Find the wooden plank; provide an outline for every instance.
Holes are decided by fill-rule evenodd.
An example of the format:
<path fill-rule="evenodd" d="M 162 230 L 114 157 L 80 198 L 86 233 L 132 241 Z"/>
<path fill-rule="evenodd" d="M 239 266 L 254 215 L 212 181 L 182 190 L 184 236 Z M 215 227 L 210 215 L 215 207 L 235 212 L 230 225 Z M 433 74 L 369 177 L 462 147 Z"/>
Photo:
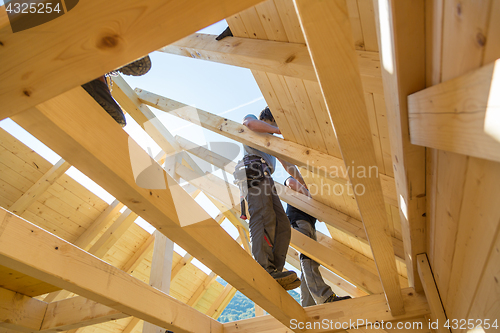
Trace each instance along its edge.
<path fill-rule="evenodd" d="M 409 139 L 407 100 L 408 95 L 425 87 L 425 22 L 424 1 L 416 1 L 406 2 L 381 0 L 375 5 L 378 41 L 381 52 L 382 74 L 384 84 L 385 98 L 393 165 L 399 206 L 409 285 L 420 292 L 422 288 L 419 278 L 415 259 L 417 254 L 426 252 L 425 185 L 425 152 L 424 148 L 412 145 Z"/>
<path fill-rule="evenodd" d="M 172 266 L 171 275 L 171 279 L 173 280 L 183 268 L 191 262 L 193 258 L 194 257 L 187 253 L 185 254 L 177 264 L 173 267 Z"/>
<path fill-rule="evenodd" d="M 30 29 L 28 33 L 24 32 L 13 34 L 11 28 L 7 26 L 0 29 L 0 39 L 3 45 L 2 59 L 10 64 L 9 69 L 0 75 L 0 103 L 3 107 L 0 118 L 3 119 L 20 111 L 25 110 L 130 62 L 222 19 L 260 2 L 260 0 L 245 0 L 236 2 L 228 0 L 192 0 L 188 2 L 181 0 L 166 3 L 160 0 L 150 0 L 145 4 L 140 5 L 135 1 L 119 1 L 115 0 L 105 4 L 95 1 L 80 3 L 70 12 L 57 19 Z M 36 61 L 28 54 L 37 54 Z M 23 52 L 28 44 L 30 52 Z M 167 15 L 173 19 L 164 20 Z M 112 24 L 120 21 L 124 24 Z M 115 11 L 118 6 L 121 10 Z"/>
<path fill-rule="evenodd" d="M 500 161 L 500 124 L 497 116 L 500 112 L 500 102 L 496 97 L 500 88 L 500 75 L 494 75 L 500 65 L 500 59 L 495 62 L 464 75 L 434 86 L 408 96 L 408 106 L 411 142 L 415 144 L 496 161 Z"/>
<path fill-rule="evenodd" d="M 20 215 L 46 191 L 49 187 L 71 167 L 71 165 L 62 159 L 61 159 L 47 172 L 27 191 L 8 209 L 18 215 Z"/>
<path fill-rule="evenodd" d="M 48 304 L 44 318 L 39 331 L 51 332 L 64 331 L 79 328 L 128 317 L 130 316 L 120 311 L 79 296 L 67 299 Z"/>
<path fill-rule="evenodd" d="M 255 6 L 256 11 L 259 16 L 260 21 L 266 33 L 268 39 L 274 41 L 288 41 L 287 35 L 276 6 L 273 0 L 269 0 L 260 3 Z"/>
<path fill-rule="evenodd" d="M 224 309 L 228 304 L 230 301 L 234 296 L 238 290 L 230 285 L 228 283 L 224 288 L 223 292 L 222 292 L 212 305 L 208 310 L 206 313 L 209 316 L 215 319 L 217 319 L 222 313 Z"/>
<path fill-rule="evenodd" d="M 345 161 L 353 161 L 355 166 L 368 170 L 369 166 L 377 165 L 371 135 L 362 86 L 351 35 L 351 29 L 346 16 L 347 9 L 344 1 L 332 1 L 328 2 L 295 0 L 295 4 L 317 75 L 336 133 L 342 155 Z M 396 315 L 405 313 L 391 239 L 387 231 L 388 223 L 383 198 L 382 188 L 378 179 L 363 177 L 357 174 L 349 176 L 354 189 L 360 185 L 367 193 L 360 194 L 355 191 L 357 203 L 370 244 L 391 313 Z M 329 31 L 332 37 L 326 42 L 321 36 L 323 31 Z M 332 51 L 340 49 L 344 52 L 333 55 Z"/>
<path fill-rule="evenodd" d="M 27 332 L 36 331 L 40 329 L 47 307 L 47 303 L 41 301 L 6 289 L 0 288 L 0 328 L 12 329 L 16 331 Z"/>
<path fill-rule="evenodd" d="M 290 318 L 303 318 L 304 314 L 303 310 L 237 243 L 167 174 L 157 164 L 153 166 L 162 173 L 158 175 L 169 187 L 161 189 L 146 189 L 136 185 L 130 161 L 129 144 L 135 144 L 122 129 L 79 87 L 70 92 L 26 112 L 14 117 L 17 122 L 73 165 L 91 177 L 100 185 L 128 207 L 137 212 L 147 221 L 223 278 L 284 323 L 289 325 Z M 150 159 L 146 152 L 137 147 L 134 152 L 135 159 Z"/>
<path fill-rule="evenodd" d="M 437 322 L 438 326 L 435 332 L 442 333 L 451 333 L 451 329 L 444 327 L 444 323 L 445 323 L 447 319 L 437 287 L 426 254 L 419 254 L 416 259 L 418 262 L 418 271 L 429 306 L 430 310 L 430 316 L 433 322 Z"/>
<path fill-rule="evenodd" d="M 170 292 L 172 265 L 174 249 L 174 243 L 164 235 L 157 230 L 154 231 L 154 248 L 149 283 L 153 287 L 167 294 L 171 293 Z M 142 333 L 158 333 L 162 332 L 162 328 L 153 324 L 154 323 L 144 322 Z"/>
<path fill-rule="evenodd" d="M 367 321 L 373 323 L 382 321 L 387 322 L 403 321 L 409 319 L 421 317 L 429 313 L 428 305 L 424 295 L 416 294 L 413 288 L 404 288 L 402 291 L 404 301 L 408 311 L 405 315 L 393 316 L 386 308 L 386 300 L 383 294 L 373 295 L 351 299 L 305 308 L 306 313 L 309 317 L 312 325 L 316 322 L 321 323 L 324 319 L 328 323 L 326 327 L 316 324 L 316 329 L 319 325 L 320 329 L 310 330 L 314 332 L 338 332 L 344 330 L 341 325 L 335 323 L 355 323 L 359 318 L 365 321 L 356 327 L 361 328 L 365 326 Z M 264 316 L 248 319 L 235 321 L 223 324 L 225 333 L 239 333 L 262 332 L 285 333 L 290 331 L 270 316 Z M 300 321 L 294 321 L 297 328 Z"/>
<path fill-rule="evenodd" d="M 292 2 L 288 0 L 274 0 L 277 9 L 279 14 L 289 42 L 296 43 L 305 43 L 304 37 L 301 31 L 300 27 L 300 23 L 297 16 L 295 9 Z"/>
<path fill-rule="evenodd" d="M 186 304 L 190 306 L 194 307 L 203 296 L 205 292 L 209 289 L 211 285 L 215 280 L 218 276 L 213 272 L 211 272 L 203 281 L 190 298 Z"/>
<path fill-rule="evenodd" d="M 293 43 L 234 37 L 227 37 L 220 41 L 215 40 L 216 35 L 202 34 L 194 34 L 157 50 L 162 52 L 235 66 L 313 81 L 317 80 L 306 45 L 302 43 Z M 358 50 L 356 54 L 359 62 L 361 75 L 369 77 L 381 77 L 380 64 L 378 53 Z"/>
<path fill-rule="evenodd" d="M 100 303 L 171 330 L 203 332 L 221 331 L 221 325 L 182 303 L 147 285 L 138 281 L 126 273 L 100 260 L 69 243 L 2 209 L 0 218 L 2 231 L 0 246 L 0 263 L 26 274 L 30 274 L 39 278 L 46 282 L 54 284 Z M 48 271 L 46 262 L 54 263 Z M 165 307 L 172 309 L 166 314 Z M 139 301 L 148 299 L 147 303 Z M 103 284 L 99 281 L 109 281 Z M 122 292 L 127 289 L 127 293 Z"/>

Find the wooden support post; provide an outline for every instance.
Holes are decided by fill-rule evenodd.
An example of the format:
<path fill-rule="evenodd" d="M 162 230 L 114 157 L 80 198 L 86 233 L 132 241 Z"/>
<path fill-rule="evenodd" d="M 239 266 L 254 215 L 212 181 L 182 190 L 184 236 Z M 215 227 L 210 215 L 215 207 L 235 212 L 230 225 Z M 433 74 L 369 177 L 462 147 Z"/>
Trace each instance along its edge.
<path fill-rule="evenodd" d="M 444 327 L 447 318 L 445 313 L 439 293 L 435 282 L 429 262 L 425 253 L 417 255 L 418 268 L 419 276 L 422 283 L 425 294 L 429 305 L 430 311 L 430 317 L 432 322 L 438 322 L 438 326 L 435 332 L 442 333 L 451 333 L 451 329 Z"/>
<path fill-rule="evenodd" d="M 136 147 L 134 142 L 82 88 L 75 88 L 69 92 L 13 117 L 14 120 L 72 164 L 90 177 L 128 207 L 139 214 L 147 221 L 207 266 L 211 268 L 229 283 L 239 289 L 286 325 L 290 325 L 290 318 L 306 319 L 304 310 L 220 227 L 173 179 L 156 164 L 154 166 L 165 183 L 171 185 L 161 189 L 141 188 L 135 181 L 130 161 L 129 144 L 134 149 L 135 159 L 146 158 L 149 162 L 150 158 L 140 147 Z M 253 272 L 252 276 L 247 275 L 249 270 Z"/>
<path fill-rule="evenodd" d="M 9 210 L 18 215 L 22 215 L 30 205 L 34 203 L 43 193 L 69 169 L 71 165 L 62 159 L 50 169 L 36 182 L 13 204 L 9 208 Z"/>
<path fill-rule="evenodd" d="M 141 282 L 122 271 L 106 263 L 75 246 L 16 216 L 1 208 L 0 213 L 0 264 L 59 287 L 73 292 L 120 311 L 174 331 L 186 332 L 222 332 L 221 324 L 201 314 L 188 306 Z M 47 263 L 51 263 L 49 271 L 47 268 Z M 145 298 L 149 302 L 142 302 Z"/>
<path fill-rule="evenodd" d="M 154 233 L 154 249 L 150 277 L 150 285 L 163 292 L 169 295 L 171 278 L 173 254 L 173 247 L 174 243 L 165 236 L 156 230 Z M 144 322 L 142 333 L 162 333 L 162 328 L 153 324 L 148 322 Z"/>
<path fill-rule="evenodd" d="M 141 320 L 138 318 L 134 317 L 133 316 L 131 320 L 123 330 L 122 333 L 131 333 L 139 323 Z"/>
<path fill-rule="evenodd" d="M 407 96 L 426 87 L 425 74 L 425 23 L 424 0 L 409 1 L 377 0 L 374 7 L 375 11 L 377 32 L 381 54 L 382 70 L 390 141 L 399 205 L 400 216 L 409 284 L 419 292 L 423 290 L 419 279 L 416 260 L 418 254 L 426 252 L 426 217 L 425 164 L 425 148 L 410 144 L 407 105 Z"/>
<path fill-rule="evenodd" d="M 9 69 L 0 74 L 0 120 L 34 106 L 144 56 L 149 53 L 260 2 L 262 0 L 243 0 L 239 1 L 225 0 L 178 0 L 166 2 L 162 0 L 148 0 L 146 4 L 130 0 L 114 0 L 104 3 L 97 1 L 85 1 L 78 3 L 75 9 L 48 23 L 31 28 L 28 33 L 13 34 L 10 25 L 0 28 L 0 39 L 2 43 L 2 61 L 9 64 Z M 122 22 L 115 25 L 109 22 Z M 29 44 L 29 52 L 25 51 Z M 62 55 L 54 58 L 54 54 Z M 168 15 L 171 19 L 165 20 Z"/>
<path fill-rule="evenodd" d="M 344 161 L 352 161 L 355 168 L 366 170 L 377 164 L 360 75 L 355 53 L 345 0 L 328 1 L 308 0 L 294 0 L 295 5 L 318 78 L 319 83 L 335 130 Z M 394 254 L 380 181 L 376 178 L 359 176 L 359 172 L 350 175 L 357 203 L 370 244 L 391 313 L 397 316 L 405 312 Z M 330 34 L 328 39 L 323 38 L 326 30 Z M 357 191 L 358 187 L 364 190 Z"/>
<path fill-rule="evenodd" d="M 408 108 L 411 144 L 434 148 L 496 161 L 500 161 L 500 121 L 498 115 L 500 103 L 497 97 L 500 93 L 500 59 L 492 63 L 467 74 L 428 88 L 408 96 Z"/>

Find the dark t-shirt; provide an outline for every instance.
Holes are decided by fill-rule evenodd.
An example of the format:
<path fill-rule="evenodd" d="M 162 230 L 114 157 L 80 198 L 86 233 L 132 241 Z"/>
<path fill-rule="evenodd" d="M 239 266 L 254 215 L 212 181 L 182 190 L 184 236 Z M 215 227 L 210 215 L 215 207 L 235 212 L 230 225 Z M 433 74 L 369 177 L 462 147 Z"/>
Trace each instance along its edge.
<path fill-rule="evenodd" d="M 287 203 L 286 215 L 288 216 L 288 217 L 292 225 L 298 220 L 304 220 L 309 222 L 315 228 L 316 218 Z M 286 186 L 286 179 L 284 183 Z"/>

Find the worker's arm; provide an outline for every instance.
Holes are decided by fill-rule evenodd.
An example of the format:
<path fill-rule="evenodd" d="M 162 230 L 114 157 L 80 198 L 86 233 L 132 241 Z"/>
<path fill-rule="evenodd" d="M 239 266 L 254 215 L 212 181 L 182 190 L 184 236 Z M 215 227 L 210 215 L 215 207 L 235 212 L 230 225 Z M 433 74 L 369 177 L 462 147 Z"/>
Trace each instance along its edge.
<path fill-rule="evenodd" d="M 284 168 L 287 172 L 289 174 L 303 186 L 307 188 L 307 187 L 300 173 L 295 165 L 291 163 L 284 160 L 278 158 L 279 162 L 280 161 Z"/>
<path fill-rule="evenodd" d="M 294 178 L 292 177 L 288 177 L 290 178 L 286 179 L 285 184 L 286 186 L 295 191 L 303 194 L 307 196 L 311 197 L 311 196 L 307 188 Z"/>
<path fill-rule="evenodd" d="M 255 132 L 264 133 L 268 133 L 281 134 L 281 133 L 278 127 L 274 126 L 271 125 L 263 121 L 256 119 L 253 117 L 248 116 L 244 118 L 243 125 L 244 125 L 251 130 Z"/>

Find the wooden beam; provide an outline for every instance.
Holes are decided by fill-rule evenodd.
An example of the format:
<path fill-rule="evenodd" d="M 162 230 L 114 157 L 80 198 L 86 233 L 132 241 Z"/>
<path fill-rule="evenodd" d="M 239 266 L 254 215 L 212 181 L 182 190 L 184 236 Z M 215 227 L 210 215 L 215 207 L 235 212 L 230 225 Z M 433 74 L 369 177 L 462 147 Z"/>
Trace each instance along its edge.
<path fill-rule="evenodd" d="M 225 118 L 220 117 L 199 109 L 194 108 L 185 104 L 136 88 L 137 93 L 141 102 L 148 105 L 152 106 L 169 114 L 194 123 L 217 133 L 288 161 L 298 166 L 304 167 L 311 171 L 327 176 L 333 170 L 338 170 L 339 176 L 343 175 L 342 170 L 345 170 L 345 166 L 342 160 L 340 159 L 302 145 L 270 135 L 253 132 L 243 125 Z"/>
<path fill-rule="evenodd" d="M 89 247 L 94 238 L 104 229 L 109 222 L 119 211 L 123 206 L 118 200 L 114 200 L 85 231 L 75 242 L 74 244 L 79 247 L 85 250 Z M 61 300 L 67 298 L 71 293 L 66 290 L 61 290 L 50 293 L 43 300 L 48 303 Z"/>
<path fill-rule="evenodd" d="M 128 207 L 121 215 L 105 232 L 93 246 L 89 249 L 89 253 L 93 254 L 99 258 L 103 258 L 104 256 L 119 239 L 128 229 L 134 222 L 137 219 L 138 215 L 133 212 Z"/>
<path fill-rule="evenodd" d="M 356 238 L 366 244 L 368 244 L 368 240 L 362 222 L 359 220 L 330 207 L 310 197 L 298 193 L 279 183 L 275 183 L 277 192 L 281 200 L 296 207 L 343 232 Z M 177 136 L 174 138 L 181 148 L 231 174 L 233 173 L 236 163 L 224 157 L 181 137 Z M 404 261 L 404 247 L 402 241 L 392 236 L 392 239 L 396 258 Z M 385 190 L 384 193 L 387 203 L 387 195 L 391 190 Z"/>
<path fill-rule="evenodd" d="M 172 135 L 148 107 L 140 102 L 136 93 L 120 75 L 116 77 L 113 77 L 113 96 L 116 100 L 127 112 L 148 134 L 160 147 L 167 155 L 172 154 L 180 150 Z"/>
<path fill-rule="evenodd" d="M 392 322 L 405 320 L 422 317 L 430 312 L 425 296 L 416 293 L 413 288 L 406 288 L 401 291 L 407 312 L 403 315 L 393 316 L 387 309 L 387 302 L 384 294 L 379 294 L 345 300 L 338 302 L 324 304 L 305 308 L 306 313 L 309 317 L 312 326 L 316 322 L 320 329 L 311 330 L 311 332 L 334 332 L 345 331 L 346 327 L 342 328 L 342 323 L 356 323 L 359 318 L 365 321 L 349 328 L 363 328 L 367 322 L 375 323 L 377 321 Z M 270 316 L 263 316 L 254 318 L 235 321 L 223 324 L 224 328 L 224 333 L 239 333 L 262 332 L 286 333 L 291 331 Z M 299 327 L 299 321 L 295 321 L 293 327 Z M 326 327 L 320 325 L 323 321 L 327 323 Z"/>
<path fill-rule="evenodd" d="M 412 93 L 424 89 L 426 85 L 425 74 L 425 0 L 410 1 L 376 0 L 375 9 L 377 32 L 381 54 L 382 68 L 389 134 L 399 207 L 409 284 L 419 292 L 423 290 L 419 279 L 416 260 L 418 254 L 426 252 L 426 216 L 425 165 L 425 148 L 410 144 L 407 105 L 407 96 Z"/>
<path fill-rule="evenodd" d="M 3 231 L 0 237 L 0 264 L 28 275 L 35 276 L 41 280 L 78 294 L 100 303 L 168 329 L 181 332 L 222 332 L 220 324 L 196 311 L 183 303 L 132 277 L 126 273 L 106 263 L 75 246 L 16 216 L 1 208 L 0 213 L 0 227 Z M 149 302 L 142 302 L 145 298 Z"/>
<path fill-rule="evenodd" d="M 428 88 L 408 96 L 408 107 L 411 144 L 434 148 L 496 161 L 500 161 L 500 120 L 499 115 L 500 102 L 497 97 L 500 91 L 500 59 L 472 72 L 437 85 Z"/>
<path fill-rule="evenodd" d="M 285 324 L 289 326 L 290 318 L 304 318 L 304 310 L 219 226 L 158 164 L 151 164 L 156 175 L 167 184 L 166 188 L 154 189 L 141 188 L 135 181 L 130 159 L 129 144 L 133 150 L 135 160 L 143 160 L 147 161 L 151 159 L 113 120 L 82 88 L 76 88 L 71 91 L 38 106 L 13 117 L 14 120 L 80 170 L 89 176 L 111 194 L 183 248 L 247 296 Z"/>
<path fill-rule="evenodd" d="M 209 289 L 211 285 L 215 280 L 217 278 L 217 274 L 216 274 L 212 271 L 204 280 L 196 290 L 187 302 L 186 304 L 190 306 L 194 307 L 203 296 L 205 292 Z"/>
<path fill-rule="evenodd" d="M 72 166 L 62 159 L 50 169 L 36 182 L 15 202 L 9 207 L 9 210 L 18 215 L 22 215 L 28 207 L 32 204 L 56 181 Z"/>
<path fill-rule="evenodd" d="M 234 37 L 228 37 L 216 42 L 214 35 L 196 33 L 157 50 L 162 52 L 230 65 L 303 79 L 316 81 L 317 79 L 306 45 L 302 43 L 294 43 L 257 39 Z M 378 52 L 362 51 L 356 51 L 359 63 L 361 75 L 372 78 L 378 78 L 382 84 L 381 79 L 380 62 Z"/>
<path fill-rule="evenodd" d="M 27 32 L 13 34 L 10 26 L 0 28 L 0 39 L 2 43 L 2 61 L 9 64 L 9 68 L 0 75 L 0 120 L 27 109 L 133 61 L 149 53 L 260 2 L 262 0 L 244 0 L 235 2 L 230 0 L 178 0 L 166 2 L 162 0 L 150 0 L 140 4 L 132 0 L 112 0 L 104 4 L 99 1 L 82 1 L 70 12 L 47 23 L 32 28 Z"/>
<path fill-rule="evenodd" d="M 230 285 L 231 284 L 227 284 L 224 288 L 222 292 L 207 311 L 206 314 L 211 317 L 215 319 L 216 319 L 220 316 L 224 309 L 230 301 L 234 296 L 238 290 Z"/>
<path fill-rule="evenodd" d="M 352 161 L 354 168 L 366 170 L 377 164 L 361 80 L 355 52 L 345 0 L 330 1 L 306 0 L 294 0 L 295 5 L 318 78 L 319 83 L 337 136 L 340 150 L 345 161 Z M 380 181 L 376 178 L 361 176 L 357 172 L 350 175 L 357 203 L 370 244 L 391 313 L 396 315 L 405 313 L 389 226 L 386 213 Z M 356 190 L 358 186 L 363 189 L 362 194 Z M 324 32 L 328 32 L 329 38 L 325 39 Z"/>
<path fill-rule="evenodd" d="M 135 328 L 141 320 L 139 318 L 133 317 L 131 320 L 123 330 L 122 333 L 131 333 Z"/>
<path fill-rule="evenodd" d="M 435 332 L 442 333 L 451 333 L 451 329 L 444 327 L 444 323 L 445 323 L 447 319 L 442 303 L 430 265 L 426 254 L 419 254 L 416 259 L 418 263 L 418 270 L 420 279 L 422 283 L 425 294 L 429 305 L 430 311 L 430 317 L 432 322 L 437 322 L 438 326 Z"/>
<path fill-rule="evenodd" d="M 150 285 L 163 292 L 169 295 L 170 289 L 173 254 L 174 250 L 173 249 L 174 243 L 164 235 L 157 230 L 154 231 L 154 248 L 149 281 Z M 148 322 L 144 322 L 142 333 L 162 333 L 162 328 L 153 324 Z"/>
<path fill-rule="evenodd" d="M 123 207 L 124 205 L 117 200 L 114 200 L 99 216 L 85 231 L 75 242 L 75 245 L 82 248 L 86 250 L 95 238 L 106 226 Z"/>
<path fill-rule="evenodd" d="M 47 307 L 47 303 L 6 289 L 0 288 L 0 328 L 10 329 L 22 332 L 28 332 L 37 331 L 40 329 Z"/>
<path fill-rule="evenodd" d="M 194 259 L 193 256 L 188 253 L 186 253 L 176 265 L 172 268 L 171 275 L 171 280 L 173 280 L 184 267 L 185 267 Z"/>
<path fill-rule="evenodd" d="M 148 254 L 153 250 L 154 246 L 154 239 L 155 239 L 154 235 L 150 235 L 137 251 L 134 254 L 124 265 L 122 268 L 122 270 L 130 274 L 132 274 L 137 267 Z"/>
<path fill-rule="evenodd" d="M 353 297 L 361 297 L 369 294 L 358 288 L 346 280 L 342 279 L 341 277 L 320 265 L 319 270 L 323 278 L 330 286 L 334 290 L 336 294 L 343 294 L 337 292 L 339 289 L 343 292 Z M 287 261 L 294 267 L 299 270 L 301 270 L 300 257 L 300 253 L 293 248 L 289 246 L 287 254 Z"/>
<path fill-rule="evenodd" d="M 97 324 L 128 317 L 130 316 L 120 311 L 95 302 L 80 296 L 78 296 L 48 304 L 46 313 L 44 317 L 40 330 L 49 332 L 51 331 L 56 332 L 65 331 L 73 329 Z"/>

